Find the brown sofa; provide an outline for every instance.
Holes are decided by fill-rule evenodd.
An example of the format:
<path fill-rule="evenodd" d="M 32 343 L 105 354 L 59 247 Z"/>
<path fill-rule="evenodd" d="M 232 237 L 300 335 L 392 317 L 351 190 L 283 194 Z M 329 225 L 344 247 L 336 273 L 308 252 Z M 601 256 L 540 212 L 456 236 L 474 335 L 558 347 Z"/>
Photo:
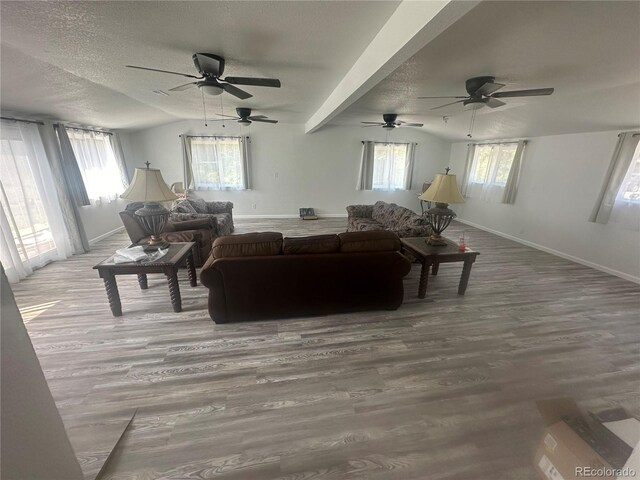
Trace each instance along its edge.
<path fill-rule="evenodd" d="M 233 202 L 208 202 L 199 198 L 189 198 L 176 202 L 172 209 L 170 217 L 172 221 L 183 221 L 201 218 L 208 218 L 212 223 L 212 233 L 214 238 L 219 236 L 230 235 L 234 230 L 233 218 L 232 214 L 233 206 Z"/>
<path fill-rule="evenodd" d="M 195 219 L 182 221 L 168 221 L 161 236 L 166 242 L 195 242 L 198 246 L 194 260 L 195 266 L 201 266 L 209 257 L 212 246 L 212 223 L 210 219 L 204 218 L 199 218 Z M 125 207 L 125 210 L 119 213 L 131 242 L 135 244 L 148 241 L 150 238 L 136 217 L 134 212 L 142 207 L 144 203 L 138 202 L 132 202 Z"/>
<path fill-rule="evenodd" d="M 378 201 L 373 205 L 351 205 L 347 207 L 348 219 L 348 232 L 361 231 L 368 231 L 383 230 L 392 231 L 402 238 L 408 237 L 427 236 L 431 234 L 431 230 L 425 218 L 406 208 L 392 203 L 390 204 L 382 201 Z"/>
<path fill-rule="evenodd" d="M 200 272 L 201 283 L 209 289 L 208 307 L 211 318 L 217 323 L 367 310 L 385 309 L 390 310 L 397 309 L 403 302 L 403 278 L 410 270 L 410 263 L 400 252 L 399 238 L 391 232 L 375 232 L 358 232 L 297 238 L 283 238 L 281 233 L 267 232 L 220 237 L 215 240 L 211 256 Z"/>

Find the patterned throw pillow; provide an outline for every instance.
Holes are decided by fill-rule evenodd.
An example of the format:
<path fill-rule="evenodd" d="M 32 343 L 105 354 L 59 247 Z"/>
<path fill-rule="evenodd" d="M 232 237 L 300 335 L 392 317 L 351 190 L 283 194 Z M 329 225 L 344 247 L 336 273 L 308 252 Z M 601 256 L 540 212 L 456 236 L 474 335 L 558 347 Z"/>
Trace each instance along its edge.
<path fill-rule="evenodd" d="M 197 198 L 190 198 L 189 201 L 197 213 L 209 213 L 207 212 L 207 208 L 206 201 L 203 199 Z"/>
<path fill-rule="evenodd" d="M 179 202 L 178 202 L 175 208 L 175 211 L 179 213 L 188 213 L 193 214 L 198 213 L 189 200 L 184 200 Z"/>

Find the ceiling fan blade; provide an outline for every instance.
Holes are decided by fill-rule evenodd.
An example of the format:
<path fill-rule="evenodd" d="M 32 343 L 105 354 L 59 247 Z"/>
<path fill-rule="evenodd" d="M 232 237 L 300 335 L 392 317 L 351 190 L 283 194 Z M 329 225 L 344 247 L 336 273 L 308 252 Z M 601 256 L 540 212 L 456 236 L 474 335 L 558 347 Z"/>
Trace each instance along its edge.
<path fill-rule="evenodd" d="M 360 122 L 364 124 L 377 125 L 384 125 L 384 123 L 378 122 Z"/>
<path fill-rule="evenodd" d="M 430 109 L 433 110 L 434 110 L 442 108 L 459 103 L 461 103 L 465 101 L 468 97 L 464 97 L 464 99 L 453 102 L 436 107 L 432 108 Z"/>
<path fill-rule="evenodd" d="M 279 123 L 277 122 L 279 121 L 266 118 L 260 118 L 252 117 L 248 117 L 249 120 L 257 122 L 269 123 L 274 124 Z"/>
<path fill-rule="evenodd" d="M 495 98 L 489 97 L 486 101 L 486 105 L 491 108 L 496 108 L 502 106 L 507 104 Z"/>
<path fill-rule="evenodd" d="M 189 78 L 200 79 L 201 79 L 205 77 L 200 77 L 188 74 L 177 72 L 163 70 L 151 68 L 136 66 L 130 65 L 126 65 L 127 68 L 131 68 L 145 70 L 171 74 L 184 76 Z"/>
<path fill-rule="evenodd" d="M 236 97 L 244 100 L 245 99 L 252 98 L 250 97 L 254 96 L 245 91 L 241 89 L 230 84 L 220 84 L 225 91 Z"/>
<path fill-rule="evenodd" d="M 412 123 L 400 122 L 396 125 L 399 126 L 406 126 L 421 127 L 424 125 L 420 123 Z"/>
<path fill-rule="evenodd" d="M 255 116 L 249 116 L 248 118 L 253 120 L 254 119 L 263 119 L 268 118 L 267 116 L 263 115 L 257 115 Z"/>
<path fill-rule="evenodd" d="M 501 92 L 496 93 L 491 96 L 494 98 L 501 98 L 518 97 L 537 96 L 541 96 L 550 95 L 554 92 L 554 88 L 544 88 L 540 89 L 532 89 L 515 91 Z"/>
<path fill-rule="evenodd" d="M 467 96 L 423 96 L 419 97 L 416 98 L 420 99 L 465 99 L 470 98 Z"/>
<path fill-rule="evenodd" d="M 505 84 L 496 83 L 490 82 L 485 82 L 476 92 L 476 94 L 480 93 L 484 96 L 490 95 L 492 93 L 497 91 L 505 86 Z"/>
<path fill-rule="evenodd" d="M 245 85 L 256 86 L 271 87 L 280 88 L 281 84 L 280 80 L 276 79 L 264 78 L 242 77 L 227 77 L 221 80 L 225 82 L 232 84 Z"/>
<path fill-rule="evenodd" d="M 235 119 L 236 119 L 236 120 L 241 118 L 241 117 L 229 115 L 220 114 L 216 114 L 216 115 L 228 118 Z"/>
<path fill-rule="evenodd" d="M 386 124 L 380 123 L 379 124 L 363 125 L 362 128 L 375 127 L 383 126 Z"/>
<path fill-rule="evenodd" d="M 198 83 L 196 82 L 192 82 L 185 84 L 169 89 L 169 91 L 182 91 L 192 87 Z"/>

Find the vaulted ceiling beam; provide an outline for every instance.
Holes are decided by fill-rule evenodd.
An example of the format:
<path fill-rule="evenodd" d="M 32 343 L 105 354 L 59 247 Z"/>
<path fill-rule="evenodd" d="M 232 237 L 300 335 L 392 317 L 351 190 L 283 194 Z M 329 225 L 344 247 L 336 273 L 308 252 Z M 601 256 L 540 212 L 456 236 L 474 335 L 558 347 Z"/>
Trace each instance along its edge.
<path fill-rule="evenodd" d="M 404 0 L 398 7 L 351 68 L 320 107 L 307 121 L 305 127 L 306 133 L 312 133 L 327 123 L 357 100 L 446 29 L 477 5 L 481 1 L 458 1 L 454 0 L 426 1 Z"/>

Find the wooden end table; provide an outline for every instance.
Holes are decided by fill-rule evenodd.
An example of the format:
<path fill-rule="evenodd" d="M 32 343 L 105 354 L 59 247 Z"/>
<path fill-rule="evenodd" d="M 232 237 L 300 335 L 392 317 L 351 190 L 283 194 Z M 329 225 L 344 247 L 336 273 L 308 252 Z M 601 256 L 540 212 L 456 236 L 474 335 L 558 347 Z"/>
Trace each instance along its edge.
<path fill-rule="evenodd" d="M 137 275 L 140 288 L 144 290 L 148 288 L 147 274 L 162 273 L 167 277 L 171 302 L 174 311 L 179 313 L 182 309 L 180 293 L 177 276 L 178 270 L 182 265 L 186 264 L 191 287 L 197 286 L 197 278 L 194 263 L 194 249 L 197 243 L 191 242 L 177 242 L 170 245 L 167 253 L 158 260 L 150 262 L 140 262 L 114 263 L 115 254 L 92 268 L 98 270 L 99 275 L 104 281 L 111 311 L 114 316 L 122 316 L 122 310 L 120 298 L 116 281 L 116 275 L 133 274 Z"/>
<path fill-rule="evenodd" d="M 440 263 L 460 262 L 464 262 L 458 289 L 458 295 L 464 295 L 466 290 L 472 266 L 479 252 L 467 249 L 463 252 L 458 251 L 458 245 L 449 239 L 444 239 L 448 244 L 444 246 L 433 246 L 426 243 L 427 237 L 410 237 L 406 238 L 401 238 L 402 249 L 416 257 L 421 262 L 422 266 L 418 294 L 419 299 L 425 298 L 428 282 L 429 273 L 430 267 L 432 275 L 437 275 Z"/>

